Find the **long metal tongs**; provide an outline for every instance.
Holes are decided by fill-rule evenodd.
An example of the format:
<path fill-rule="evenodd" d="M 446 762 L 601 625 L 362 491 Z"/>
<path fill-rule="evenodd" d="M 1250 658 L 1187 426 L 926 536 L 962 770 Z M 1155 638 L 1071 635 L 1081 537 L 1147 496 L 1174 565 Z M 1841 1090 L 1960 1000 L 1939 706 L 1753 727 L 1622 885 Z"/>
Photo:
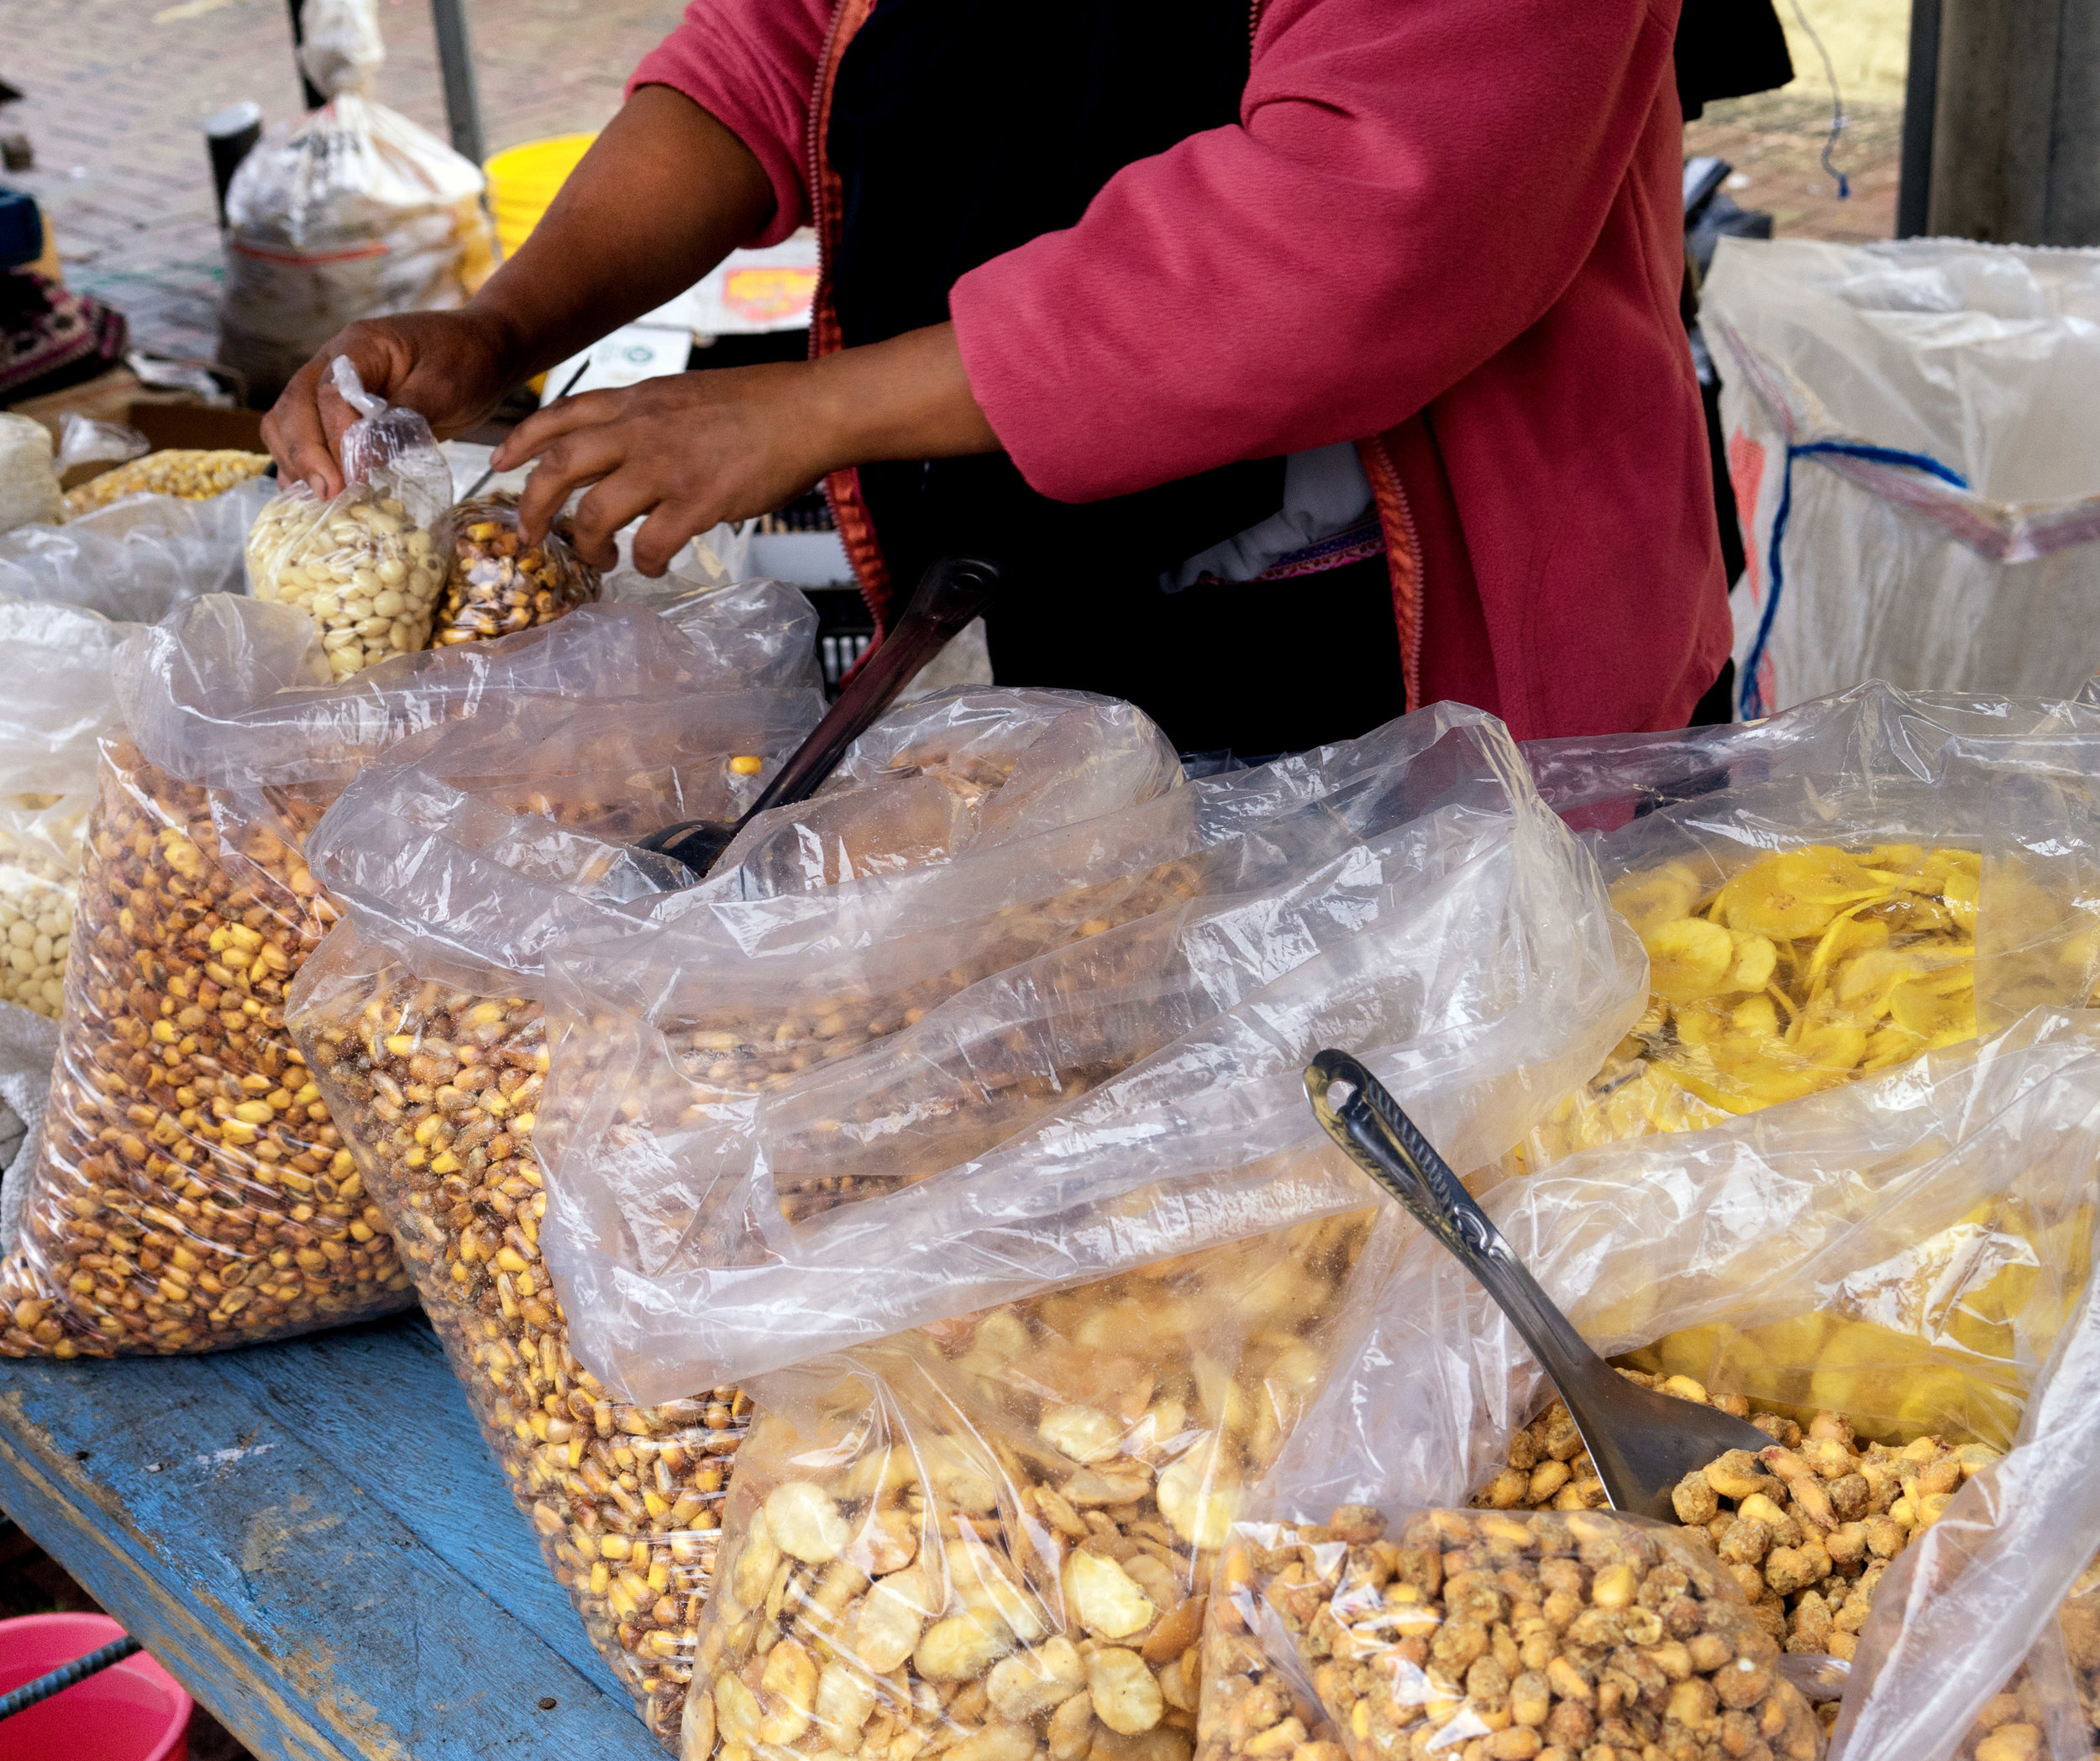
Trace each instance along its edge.
<path fill-rule="evenodd" d="M 1646 1389 L 1622 1376 L 1588 1344 L 1520 1260 L 1457 1177 L 1362 1062 L 1341 1051 L 1318 1053 L 1305 1072 L 1308 1096 L 1321 1126 L 1371 1178 L 1408 1209 L 1476 1278 L 1546 1370 L 1568 1408 L 1614 1510 L 1672 1520 L 1671 1491 L 1685 1475 L 1731 1449 L 1758 1452 L 1773 1443 L 1767 1433 L 1716 1409 Z"/>
<path fill-rule="evenodd" d="M 642 846 L 671 857 L 689 868 L 695 882 L 705 878 L 723 852 L 753 817 L 769 808 L 807 799 L 831 773 L 853 742 L 885 711 L 924 664 L 985 608 L 997 587 L 1000 573 L 994 563 L 973 558 L 948 558 L 935 563 L 922 578 L 903 616 L 870 655 L 801 747 L 794 752 L 745 814 L 734 822 L 701 820 L 672 825 L 638 841 Z"/>

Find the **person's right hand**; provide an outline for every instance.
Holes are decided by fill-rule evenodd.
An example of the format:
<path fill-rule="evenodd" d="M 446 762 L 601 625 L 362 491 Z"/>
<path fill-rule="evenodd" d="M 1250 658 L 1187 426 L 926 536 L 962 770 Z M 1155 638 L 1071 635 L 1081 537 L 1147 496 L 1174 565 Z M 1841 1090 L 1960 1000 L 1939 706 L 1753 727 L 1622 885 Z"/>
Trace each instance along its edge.
<path fill-rule="evenodd" d="M 333 388 L 330 364 L 337 356 L 348 355 L 368 391 L 423 414 L 439 439 L 463 432 L 491 413 L 518 376 L 517 350 L 507 328 L 492 313 L 471 307 L 450 312 L 417 312 L 352 322 L 331 340 L 291 380 L 262 423 L 262 432 L 285 486 L 303 480 L 323 500 L 341 492 L 344 484 L 338 453 L 342 433 L 358 417 Z"/>

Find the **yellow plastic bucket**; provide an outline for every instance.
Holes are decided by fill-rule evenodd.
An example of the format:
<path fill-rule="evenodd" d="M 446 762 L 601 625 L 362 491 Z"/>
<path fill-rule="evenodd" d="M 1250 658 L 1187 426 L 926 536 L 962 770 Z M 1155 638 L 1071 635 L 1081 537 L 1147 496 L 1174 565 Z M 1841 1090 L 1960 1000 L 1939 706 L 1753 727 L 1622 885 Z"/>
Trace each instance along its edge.
<path fill-rule="evenodd" d="M 499 245 L 507 259 L 523 243 L 596 136 L 583 132 L 525 143 L 492 156 L 484 167 L 488 181 L 490 206 Z"/>

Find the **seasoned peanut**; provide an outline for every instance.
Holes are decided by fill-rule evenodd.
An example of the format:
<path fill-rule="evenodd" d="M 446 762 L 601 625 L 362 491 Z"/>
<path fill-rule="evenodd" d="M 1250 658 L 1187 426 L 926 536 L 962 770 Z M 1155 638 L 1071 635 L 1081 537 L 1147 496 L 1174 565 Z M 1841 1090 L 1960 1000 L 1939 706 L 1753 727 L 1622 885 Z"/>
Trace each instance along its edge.
<path fill-rule="evenodd" d="M 1930 1436 L 1896 1449 L 1876 1442 L 1857 1449 L 1851 1426 L 1839 1414 L 1816 1414 L 1806 1434 L 1791 1420 L 1768 1412 L 1754 1415 L 1743 1397 L 1714 1397 L 1688 1376 L 1659 1379 L 1622 1369 L 1627 1378 L 1683 1398 L 1720 1407 L 1768 1430 L 1774 1443 L 1757 1454 L 1733 1449 L 1684 1478 L 1672 1493 L 1679 1523 L 1699 1533 L 1748 1596 L 1753 1616 L 1791 1653 L 1824 1653 L 1850 1659 L 1887 1563 L 1934 1521 L 1961 1481 L 1998 1457 L 1987 1444 L 1950 1445 Z M 1585 1451 L 1572 1457 L 1571 1478 L 1549 1499 L 1514 1499 L 1510 1504 L 1568 1510 L 1604 1506 L 1605 1492 Z M 1564 1407 L 1557 1402 L 1511 1444 L 1510 1460 L 1530 1459 L 1572 1428 Z M 1499 1481 L 1475 1496 L 1476 1507 L 1496 1504 Z"/>
<path fill-rule="evenodd" d="M 1329 1525 L 1248 1525 L 1239 1530 L 1221 1569 L 1221 1596 L 1205 1643 L 1206 1691 L 1199 1736 L 1204 1761 L 1234 1757 L 1362 1761 L 1531 1761 L 1531 1757 L 1746 1755 L 1762 1751 L 1781 1761 L 1819 1761 L 1823 1733 L 1807 1701 L 1777 1671 L 1778 1650 L 1709 1557 L 1682 1539 L 1597 1512 L 1425 1511 L 1408 1515 L 1392 1539 L 1379 1513 L 1350 1506 Z"/>
<path fill-rule="evenodd" d="M 261 1339 L 407 1307 L 410 1281 L 282 1019 L 285 993 L 335 915 L 297 852 L 320 810 L 295 794 L 278 802 L 278 828 L 253 823 L 231 844 L 205 792 L 159 773 L 126 744 L 107 743 L 82 861 L 78 920 L 42 1156 L 24 1201 L 21 1236 L 0 1275 L 0 1296 L 8 1310 L 0 1353 L 63 1356 L 195 1351 Z"/>

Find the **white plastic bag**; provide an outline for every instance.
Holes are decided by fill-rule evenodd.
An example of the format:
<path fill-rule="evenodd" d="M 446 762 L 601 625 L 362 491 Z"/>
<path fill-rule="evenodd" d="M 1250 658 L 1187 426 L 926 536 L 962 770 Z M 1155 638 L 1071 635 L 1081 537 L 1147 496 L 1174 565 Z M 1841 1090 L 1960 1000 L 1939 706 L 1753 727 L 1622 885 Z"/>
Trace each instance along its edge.
<path fill-rule="evenodd" d="M 1704 293 L 1704 323 L 1722 372 L 1722 421 L 1749 565 L 1735 600 L 1739 709 L 1746 720 L 1876 678 L 1908 689 L 2070 696 L 2100 662 L 2090 611 L 2100 572 L 2100 484 L 2087 419 L 2100 387 L 2100 252 L 2029 249 L 1937 239 L 1852 245 L 1724 239 Z"/>
<path fill-rule="evenodd" d="M 493 269 L 493 237 L 479 203 L 485 181 L 480 170 L 433 135 L 369 95 L 380 55 L 375 0 L 331 0 L 304 48 L 306 67 L 331 102 L 297 122 L 274 125 L 238 169 L 228 192 L 227 287 L 219 308 L 219 359 L 246 375 L 250 396 L 272 395 L 338 330 L 358 317 L 460 306 Z"/>
<path fill-rule="evenodd" d="M 31 523 L 55 525 L 64 519 L 63 499 L 53 460 L 53 443 L 49 432 L 42 424 L 27 417 L 0 411 L 0 533 Z"/>
<path fill-rule="evenodd" d="M 583 1361 L 630 1398 L 667 1398 L 852 1344 L 1361 1205 L 1362 1180 L 1319 1135 L 1295 1088 L 1304 1061 L 1332 1038 L 1362 1046 L 1473 1161 L 1500 1156 L 1553 1097 L 1596 1065 L 1638 1006 L 1641 963 L 1572 838 L 1537 799 L 1500 725 L 1472 710 L 1438 707 L 1313 755 L 1189 784 L 1148 804 L 935 867 L 849 882 L 817 894 L 733 901 L 690 894 L 635 909 L 637 932 L 549 954 L 557 1004 L 580 1030 L 564 1041 L 538 1140 L 553 1192 L 549 1240 Z"/>
<path fill-rule="evenodd" d="M 1924 1432 L 2013 1446 L 1995 1465 L 1963 1465 L 1966 1482 L 1901 1553 L 1877 1590 L 1845 1690 L 1836 1746 L 1856 1761 L 1942 1761 L 2022 1659 L 2100 1543 L 2100 1482 L 2085 1469 L 2100 1443 L 2100 1325 L 2090 1278 L 2100 1141 L 2100 1043 L 2088 1019 L 2040 1011 L 1974 1046 L 1934 1053 L 1909 1069 L 1678 1140 L 1652 1139 L 1582 1153 L 1535 1178 L 1503 1182 L 1481 1201 L 1512 1247 L 1597 1350 L 1615 1356 L 1669 1337 L 1676 1348 L 1659 1367 L 1694 1373 L 1711 1391 L 1853 1417 L 1864 1434 L 1901 1440 Z M 1487 1297 L 1446 1252 L 1394 1208 L 1383 1217 L 1364 1260 L 1383 1261 L 1373 1320 L 1347 1345 L 1356 1370 L 1334 1376 L 1250 1505 L 1251 1518 L 1321 1523 L 1337 1506 L 1457 1504 L 1488 1480 L 1548 1390 L 1541 1373 Z"/>

